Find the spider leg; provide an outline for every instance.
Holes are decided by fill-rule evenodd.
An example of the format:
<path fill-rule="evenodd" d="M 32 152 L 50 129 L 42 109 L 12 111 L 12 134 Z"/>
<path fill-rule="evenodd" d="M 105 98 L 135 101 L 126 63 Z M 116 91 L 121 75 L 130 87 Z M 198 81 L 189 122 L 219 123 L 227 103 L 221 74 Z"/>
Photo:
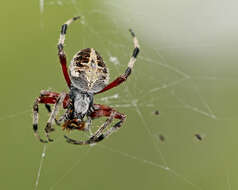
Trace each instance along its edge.
<path fill-rule="evenodd" d="M 104 133 L 102 133 L 104 131 L 100 129 L 96 132 L 97 134 L 91 137 L 92 143 L 95 143 L 100 141 L 112 134 L 114 132 L 118 130 L 122 125 L 126 118 L 126 115 L 124 114 L 122 114 L 111 108 L 107 106 L 101 105 L 96 104 L 95 107 L 99 106 L 98 107 L 103 110 L 103 113 L 99 113 L 102 111 L 100 109 L 98 113 L 97 112 L 91 113 L 95 116 L 93 118 L 101 117 L 102 116 L 106 116 L 108 117 L 110 113 L 110 117 L 112 117 L 120 120 Z M 97 133 L 98 131 L 102 132 L 101 133 Z M 105 124 L 107 121 L 106 119 L 106 121 Z M 110 118 L 109 119 L 110 121 Z"/>
<path fill-rule="evenodd" d="M 51 112 L 51 106 L 49 104 L 45 104 L 45 107 L 50 115 Z M 60 124 L 60 122 L 55 118 L 54 120 L 57 125 L 59 126 Z"/>
<path fill-rule="evenodd" d="M 84 145 L 91 144 L 99 142 L 120 128 L 122 124 L 125 121 L 126 117 L 127 116 L 116 111 L 108 106 L 96 104 L 94 104 L 95 111 L 91 113 L 90 118 L 91 116 L 93 120 L 94 119 L 101 117 L 109 117 L 101 126 L 95 133 L 95 134 L 90 137 L 87 141 L 78 141 L 70 138 L 65 135 L 64 137 L 66 138 L 67 142 L 72 144 L 79 145 Z M 105 129 L 109 126 L 113 119 L 119 119 L 120 121 L 118 122 L 104 133 L 103 134 L 104 129 Z"/>
<path fill-rule="evenodd" d="M 67 64 L 66 56 L 63 49 L 64 48 L 65 34 L 66 36 L 67 27 L 74 21 L 80 18 L 79 16 L 77 17 L 75 17 L 69 20 L 62 25 L 61 30 L 59 41 L 57 46 L 58 48 L 58 54 L 60 61 L 62 69 L 64 76 L 65 79 L 68 86 L 69 88 L 71 85 L 71 81 L 69 76 L 68 74 L 67 67 L 66 63 Z"/>
<path fill-rule="evenodd" d="M 65 135 L 64 137 L 66 138 L 68 143 L 81 145 L 86 144 L 91 144 L 96 142 L 96 139 L 100 138 L 97 136 L 100 136 L 102 134 L 103 130 L 107 128 L 108 126 L 112 121 L 114 117 L 115 113 L 116 112 L 112 111 L 110 116 L 101 126 L 95 133 L 95 134 L 91 136 L 89 140 L 85 141 L 77 141 L 70 138 Z"/>
<path fill-rule="evenodd" d="M 40 97 L 36 98 L 36 99 L 33 106 L 33 128 L 34 134 L 39 141 L 43 143 L 47 143 L 49 141 L 44 140 L 39 136 L 38 131 L 38 127 L 39 113 L 38 115 L 39 109 L 39 104 L 41 103 L 47 105 L 51 104 L 55 104 L 56 103 L 58 98 L 60 94 L 56 92 L 52 92 L 44 90 L 42 90 L 40 94 L 41 94 Z M 63 102 L 64 109 L 65 108 L 66 108 L 68 104 L 69 97 L 67 95 Z M 58 121 L 61 122 L 61 119 Z"/>
<path fill-rule="evenodd" d="M 112 111 L 109 117 L 101 126 L 95 133 L 95 134 L 90 137 L 90 139 L 94 139 L 93 140 L 97 138 L 99 137 L 97 136 L 100 136 L 104 130 L 105 129 L 109 126 L 107 125 L 110 125 L 115 115 L 115 111 Z"/>
<path fill-rule="evenodd" d="M 47 143 L 49 141 L 44 140 L 39 136 L 38 131 L 38 122 L 39 118 L 38 114 L 39 110 L 38 103 L 39 105 L 39 98 L 37 98 L 34 103 L 33 108 L 33 128 L 35 137 L 41 142 L 43 143 Z"/>
<path fill-rule="evenodd" d="M 92 123 L 92 119 L 89 115 L 86 121 L 85 120 L 85 125 L 84 129 L 85 131 L 89 131 L 90 135 L 92 135 L 91 127 Z"/>
<path fill-rule="evenodd" d="M 139 49 L 140 47 L 137 39 L 134 32 L 130 29 L 129 30 L 129 31 L 131 34 L 133 38 L 134 46 L 133 54 L 132 55 L 128 64 L 128 66 L 124 74 L 123 74 L 117 78 L 109 84 L 103 89 L 100 91 L 96 93 L 98 94 L 104 92 L 119 85 L 123 82 L 127 80 L 128 76 L 131 74 L 135 61 L 136 63 L 136 58 L 139 53 L 140 49 Z"/>
<path fill-rule="evenodd" d="M 48 140 L 48 141 L 52 142 L 54 140 L 50 138 L 49 135 L 50 132 L 54 131 L 54 128 L 52 128 L 52 124 L 55 119 L 57 114 L 59 110 L 59 107 L 62 103 L 63 105 L 63 102 L 66 96 L 66 95 L 64 92 L 60 94 L 55 104 L 54 105 L 53 111 L 52 111 L 50 116 L 47 122 L 47 124 L 45 128 L 46 136 Z"/>

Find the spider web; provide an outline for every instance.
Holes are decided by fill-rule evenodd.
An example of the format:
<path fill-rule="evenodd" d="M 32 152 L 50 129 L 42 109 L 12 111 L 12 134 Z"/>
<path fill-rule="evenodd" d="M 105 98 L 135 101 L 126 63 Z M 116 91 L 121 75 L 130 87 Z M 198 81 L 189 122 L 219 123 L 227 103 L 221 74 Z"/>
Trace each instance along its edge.
<path fill-rule="evenodd" d="M 82 19 L 78 24 L 74 24 L 66 37 L 66 44 L 68 59 L 73 55 L 79 46 L 83 48 L 92 47 L 99 50 L 110 70 L 111 80 L 123 73 L 126 68 L 134 46 L 126 28 L 133 28 L 140 42 L 141 50 L 131 76 L 126 83 L 106 93 L 96 96 L 95 102 L 108 105 L 117 109 L 121 112 L 126 113 L 128 118 L 124 128 L 103 142 L 94 146 L 80 147 L 76 146 L 72 147 L 65 143 L 61 132 L 57 132 L 54 144 L 44 145 L 41 153 L 40 164 L 34 176 L 34 189 L 41 189 L 41 185 L 46 189 L 64 189 L 63 184 L 72 183 L 72 179 L 76 180 L 88 170 L 93 170 L 97 165 L 97 156 L 105 155 L 116 159 L 118 165 L 129 164 L 133 163 L 132 168 L 143 168 L 142 171 L 148 171 L 148 179 L 142 182 L 137 182 L 142 189 L 158 189 L 157 184 L 163 189 L 170 189 L 177 187 L 176 189 L 213 189 L 214 183 L 204 182 L 207 176 L 219 176 L 222 189 L 235 189 L 232 179 L 228 159 L 224 156 L 212 165 L 212 159 L 207 158 L 203 160 L 200 154 L 207 154 L 213 158 L 221 155 L 215 145 L 222 136 L 223 131 L 219 129 L 235 120 L 235 113 L 230 111 L 221 103 L 216 103 L 223 98 L 215 98 L 213 93 L 220 92 L 220 84 L 224 88 L 228 85 L 234 88 L 234 83 L 238 78 L 234 75 L 221 72 L 221 67 L 214 64 L 207 66 L 203 63 L 210 60 L 199 59 L 195 52 L 201 55 L 218 45 L 211 41 L 187 41 L 183 44 L 179 41 L 173 44 L 169 41 L 163 41 L 163 36 L 166 37 L 165 30 L 160 26 L 161 33 L 156 34 L 156 31 L 145 32 L 145 27 L 138 20 L 149 27 L 153 23 L 146 23 L 143 19 L 144 15 L 140 12 L 141 6 L 124 2 L 103 1 L 106 8 L 102 9 L 91 4 L 89 10 L 85 10 L 82 1 L 51 0 L 53 1 L 39 0 L 39 10 L 41 14 L 41 20 L 42 32 L 45 28 L 43 16 L 48 14 L 55 7 L 62 10 L 66 7 L 70 8 L 73 16 L 82 15 Z M 60 150 L 59 146 L 71 157 L 63 161 L 68 162 L 66 167 L 57 168 L 64 162 L 54 162 L 55 157 L 60 156 L 55 150 Z M 28 116 L 31 110 L 26 110 L 0 118 L 2 120 L 23 116 Z M 197 132 L 203 137 L 202 141 L 197 140 L 194 136 Z M 80 40 L 74 43 L 78 37 L 77 30 L 80 30 Z M 132 186 L 136 181 L 132 179 L 127 186 Z M 46 182 L 48 177 L 54 175 L 52 180 Z M 107 163 L 103 162 L 101 168 L 107 167 Z M 210 165 L 216 169 L 205 170 Z M 136 170 L 129 174 L 137 174 Z M 159 109 L 159 115 L 154 114 Z M 96 176 L 102 180 L 103 176 Z M 218 138 L 213 137 L 215 132 Z M 164 141 L 159 137 L 163 135 Z M 112 166 L 117 171 L 118 167 Z M 185 57 L 190 53 L 191 57 Z M 43 117 L 48 118 L 46 113 Z M 54 172 L 53 167 L 58 169 Z M 209 142 L 209 137 L 213 138 Z M 103 174 L 108 178 L 108 174 Z M 74 187 L 78 187 L 77 182 Z M 79 176 L 74 177 L 75 173 Z"/>

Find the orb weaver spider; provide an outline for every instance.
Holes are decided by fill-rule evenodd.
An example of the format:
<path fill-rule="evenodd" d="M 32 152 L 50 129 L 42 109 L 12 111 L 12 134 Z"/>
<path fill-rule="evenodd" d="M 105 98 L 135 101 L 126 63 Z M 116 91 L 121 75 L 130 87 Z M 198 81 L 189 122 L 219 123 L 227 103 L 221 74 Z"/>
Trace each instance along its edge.
<path fill-rule="evenodd" d="M 117 86 L 126 80 L 131 73 L 133 67 L 139 52 L 139 43 L 134 33 L 131 29 L 129 30 L 134 40 L 134 50 L 129 62 L 127 68 L 123 74 L 110 83 L 109 82 L 109 72 L 102 58 L 96 50 L 92 48 L 88 48 L 81 50 L 74 55 L 69 67 L 69 74 L 66 65 L 66 56 L 64 50 L 64 44 L 67 27 L 74 21 L 81 17 L 74 17 L 63 24 L 61 30 L 58 46 L 58 54 L 65 80 L 69 88 L 69 93 L 62 92 L 62 93 L 55 92 L 44 90 L 40 91 L 40 96 L 35 101 L 33 107 L 33 126 L 34 134 L 39 141 L 43 143 L 47 143 L 53 141 L 48 134 L 55 130 L 52 126 L 54 121 L 58 125 L 62 125 L 62 128 L 68 130 L 74 130 L 89 131 L 91 126 L 92 120 L 101 117 L 107 117 L 106 121 L 102 124 L 96 132 L 86 141 L 74 140 L 65 135 L 66 141 L 71 144 L 82 145 L 97 143 L 119 129 L 122 125 L 126 118 L 126 115 L 118 112 L 114 109 L 108 106 L 93 103 L 93 99 L 94 95 L 104 92 Z M 39 111 L 38 104 L 44 104 L 50 115 L 45 128 L 45 132 L 47 140 L 41 138 L 38 133 L 38 113 Z M 65 112 L 57 121 L 56 116 L 61 105 L 67 110 Z M 119 121 L 109 129 L 107 129 L 113 119 L 119 119 Z M 51 110 L 50 103 L 54 105 L 52 112 Z M 84 119 L 86 115 L 87 119 L 85 121 Z"/>

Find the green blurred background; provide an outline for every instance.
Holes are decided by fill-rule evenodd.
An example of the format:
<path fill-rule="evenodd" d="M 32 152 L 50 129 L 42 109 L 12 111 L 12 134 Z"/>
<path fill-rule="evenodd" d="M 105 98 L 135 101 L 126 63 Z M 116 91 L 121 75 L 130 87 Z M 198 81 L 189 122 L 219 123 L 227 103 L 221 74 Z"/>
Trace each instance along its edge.
<path fill-rule="evenodd" d="M 238 168 L 237 133 L 238 95 L 237 82 L 238 44 L 237 1 L 159 0 L 140 1 L 132 0 L 100 0 L 47 0 L 31 1 L 3 1 L 1 7 L 1 79 L 2 85 L 0 117 L 1 124 L 0 189 L 37 189 L 41 190 L 88 189 L 136 189 L 191 190 L 195 189 L 210 190 L 235 190 L 238 186 L 237 176 Z M 69 61 L 78 50 L 88 47 L 92 47 L 99 51 L 110 70 L 111 81 L 124 72 L 133 49 L 133 44 L 127 28 L 133 28 L 141 44 L 141 51 L 131 76 L 126 83 L 112 90 L 95 97 L 95 102 L 109 105 L 126 114 L 128 118 L 122 129 L 99 144 L 92 146 L 74 146 L 66 143 L 63 137 L 64 132 L 59 128 L 53 135 L 55 142 L 44 146 L 33 137 L 31 109 L 34 100 L 42 89 L 51 89 L 59 92 L 68 90 L 58 62 L 56 46 L 61 25 L 68 19 L 78 15 L 82 16 L 82 20 L 71 25 L 67 33 L 65 50 Z M 43 106 L 40 106 L 40 129 L 44 128 L 48 116 Z M 105 120 L 94 121 L 95 128 Z M 195 133 L 203 137 L 201 141 L 195 138 Z M 74 132 L 74 136 L 81 138 L 82 134 Z M 159 116 L 153 113 L 157 110 L 161 112 Z M 166 140 L 160 141 L 161 134 Z"/>

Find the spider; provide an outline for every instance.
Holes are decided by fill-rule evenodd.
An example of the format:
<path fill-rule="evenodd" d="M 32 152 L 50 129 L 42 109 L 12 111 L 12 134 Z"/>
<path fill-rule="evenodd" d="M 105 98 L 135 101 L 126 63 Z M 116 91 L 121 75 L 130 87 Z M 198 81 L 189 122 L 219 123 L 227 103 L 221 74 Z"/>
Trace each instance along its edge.
<path fill-rule="evenodd" d="M 109 72 L 102 58 L 96 50 L 92 48 L 83 49 L 76 53 L 70 63 L 69 73 L 66 64 L 66 56 L 64 50 L 64 44 L 66 32 L 69 25 L 74 21 L 80 18 L 79 16 L 71 19 L 66 22 L 62 26 L 59 41 L 57 46 L 58 48 L 58 55 L 65 80 L 69 88 L 69 93 L 62 92 L 60 93 L 46 90 L 42 90 L 39 97 L 35 101 L 33 107 L 33 126 L 34 134 L 39 141 L 43 143 L 53 142 L 49 135 L 50 132 L 54 131 L 53 124 L 62 125 L 63 130 L 71 130 L 90 131 L 92 120 L 101 117 L 107 117 L 106 121 L 98 129 L 89 139 L 84 141 L 72 139 L 65 135 L 66 141 L 69 143 L 79 145 L 85 145 L 95 143 L 101 141 L 119 129 L 120 129 L 126 118 L 126 115 L 118 112 L 114 109 L 106 105 L 94 104 L 93 99 L 95 95 L 104 92 L 117 86 L 126 80 L 131 73 L 134 64 L 139 51 L 139 44 L 134 32 L 130 29 L 129 29 L 134 41 L 134 50 L 129 62 L 127 68 L 123 74 L 110 83 L 109 82 Z M 45 132 L 47 140 L 41 138 L 38 133 L 38 120 L 39 104 L 44 104 L 50 115 L 45 128 Z M 58 120 L 56 118 L 60 105 L 66 110 L 62 116 L 60 116 Z M 110 128 L 107 129 L 112 122 L 114 118 L 120 120 Z M 54 105 L 53 109 L 51 110 L 50 104 Z"/>

